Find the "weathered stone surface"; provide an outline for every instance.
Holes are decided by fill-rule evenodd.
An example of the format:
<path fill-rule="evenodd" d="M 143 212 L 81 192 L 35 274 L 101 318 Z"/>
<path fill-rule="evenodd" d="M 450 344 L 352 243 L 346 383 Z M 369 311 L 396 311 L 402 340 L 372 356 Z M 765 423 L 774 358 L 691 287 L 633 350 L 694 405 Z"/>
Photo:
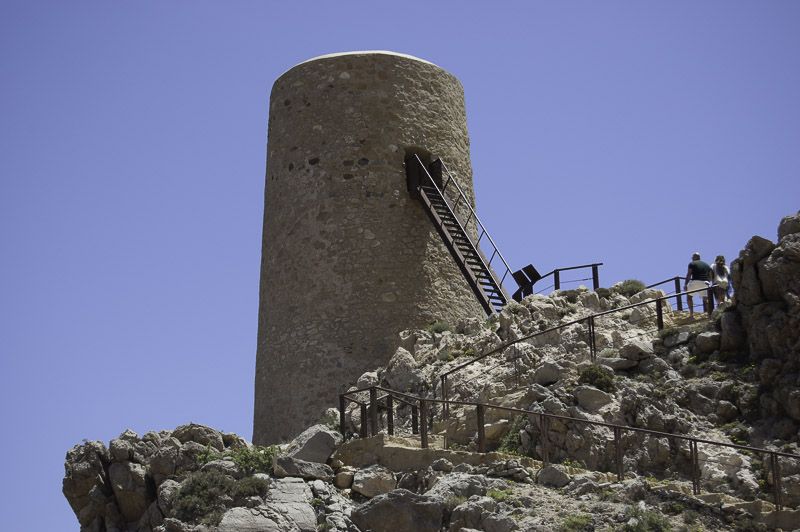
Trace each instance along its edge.
<path fill-rule="evenodd" d="M 611 357 L 613 358 L 598 358 L 598 363 L 609 367 L 616 371 L 627 370 L 636 367 L 638 364 L 638 360 L 634 359 L 633 360 L 625 358 Z"/>
<path fill-rule="evenodd" d="M 720 318 L 721 337 L 720 338 L 720 350 L 724 352 L 736 352 L 744 348 L 746 343 L 746 334 L 741 322 L 740 314 L 737 312 L 729 311 L 723 313 Z"/>
<path fill-rule="evenodd" d="M 315 462 L 310 462 L 286 456 L 281 456 L 275 459 L 274 468 L 274 472 L 277 477 L 298 477 L 307 480 L 312 480 L 317 479 L 326 481 L 330 481 L 333 477 L 333 471 L 328 465 Z"/>
<path fill-rule="evenodd" d="M 653 355 L 654 351 L 651 343 L 637 340 L 633 340 L 626 344 L 620 349 L 619 353 L 621 357 L 630 360 L 634 360 L 638 361 Z"/>
<path fill-rule="evenodd" d="M 323 425 L 318 425 L 312 426 L 305 430 L 291 442 L 286 452 L 286 455 L 297 459 L 312 462 L 325 463 L 342 440 L 341 434 Z"/>
<path fill-rule="evenodd" d="M 700 334 L 695 337 L 695 347 L 698 352 L 706 354 L 711 353 L 719 349 L 720 345 L 721 334 L 714 331 L 708 331 Z"/>
<path fill-rule="evenodd" d="M 111 488 L 105 475 L 104 467 L 110 459 L 108 451 L 103 443 L 98 441 L 94 441 L 73 447 L 66 455 L 65 468 L 65 476 L 62 483 L 62 491 L 82 526 L 87 526 L 96 519 L 104 515 L 106 504 L 110 503 Z"/>
<path fill-rule="evenodd" d="M 537 473 L 537 483 L 547 486 L 559 488 L 563 487 L 570 483 L 571 479 L 570 475 L 566 473 L 561 466 L 553 465 L 546 465 Z"/>
<path fill-rule="evenodd" d="M 109 469 L 109 478 L 112 489 L 121 513 L 126 522 L 137 522 L 155 497 L 149 491 L 146 476 L 146 468 L 142 465 L 130 462 L 121 463 L 112 463 Z"/>
<path fill-rule="evenodd" d="M 787 216 L 781 219 L 778 228 L 778 240 L 781 241 L 785 237 L 791 234 L 800 233 L 800 211 L 796 214 Z"/>
<path fill-rule="evenodd" d="M 792 292 L 795 296 L 800 295 L 800 233 L 793 233 L 786 236 L 780 241 L 771 254 L 757 263 L 758 275 L 765 301 L 779 301 L 791 304 L 793 300 L 786 295 Z"/>
<path fill-rule="evenodd" d="M 690 334 L 686 331 L 680 331 L 664 338 L 664 347 L 670 348 L 688 342 L 690 338 Z"/>
<path fill-rule="evenodd" d="M 443 524 L 445 504 L 440 498 L 416 494 L 405 489 L 398 489 L 376 497 L 352 511 L 351 520 L 362 530 L 370 530 L 374 532 L 439 532 Z"/>
<path fill-rule="evenodd" d="M 401 391 L 411 391 L 423 381 L 422 373 L 415 367 L 416 363 L 413 356 L 406 350 L 400 346 L 390 360 L 386 368 L 384 379 L 390 389 Z"/>
<path fill-rule="evenodd" d="M 337 488 L 342 489 L 349 489 L 352 485 L 353 480 L 356 469 L 354 468 L 344 466 L 335 474 L 334 484 Z"/>
<path fill-rule="evenodd" d="M 373 497 L 388 492 L 396 488 L 396 480 L 392 471 L 382 466 L 374 465 L 357 471 L 354 475 L 352 490 L 361 494 L 367 497 Z"/>
<path fill-rule="evenodd" d="M 203 446 L 209 446 L 219 451 L 224 449 L 223 439 L 221 433 L 214 429 L 200 424 L 190 423 L 190 424 L 179 426 L 172 432 L 172 436 L 177 439 L 182 443 L 195 442 Z"/>
<path fill-rule="evenodd" d="M 614 398 L 611 394 L 602 391 L 596 388 L 589 386 L 579 386 L 574 389 L 573 393 L 579 405 L 585 410 L 589 412 L 595 412 L 604 406 L 612 402 Z"/>
<path fill-rule="evenodd" d="M 237 479 L 244 477 L 244 472 L 231 460 L 213 460 L 206 463 L 201 467 L 201 471 L 217 471 L 221 473 Z"/>
<path fill-rule="evenodd" d="M 547 386 L 557 382 L 561 377 L 563 369 L 551 360 L 544 360 L 537 368 L 534 373 L 533 381 L 538 384 L 545 386 Z"/>
<path fill-rule="evenodd" d="M 445 500 L 454 497 L 461 497 L 468 498 L 474 495 L 485 495 L 488 487 L 488 479 L 482 475 L 476 475 L 464 473 L 449 473 L 439 478 L 430 490 L 424 493 L 427 495 L 439 497 Z"/>
<path fill-rule="evenodd" d="M 180 487 L 180 483 L 171 479 L 169 479 L 162 482 L 157 489 L 157 501 L 161 512 L 165 515 L 169 515 L 171 512 L 174 499 Z"/>
<path fill-rule="evenodd" d="M 734 297 L 735 301 L 747 305 L 755 305 L 764 301 L 763 293 L 757 270 L 757 263 L 771 253 L 775 246 L 770 240 L 754 235 L 740 253 L 738 258 L 731 262 L 731 279 L 736 290 Z"/>

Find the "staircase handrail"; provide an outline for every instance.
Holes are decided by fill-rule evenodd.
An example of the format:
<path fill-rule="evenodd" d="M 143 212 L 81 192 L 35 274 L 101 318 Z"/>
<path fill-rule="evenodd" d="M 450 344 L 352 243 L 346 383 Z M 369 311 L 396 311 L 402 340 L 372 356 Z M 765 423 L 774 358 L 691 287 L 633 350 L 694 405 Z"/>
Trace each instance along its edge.
<path fill-rule="evenodd" d="M 446 197 L 442 189 L 440 189 L 426 167 L 422 162 L 418 154 L 414 156 L 424 171 L 430 183 L 437 191 L 444 201 L 450 211 L 453 215 L 456 222 L 472 246 L 478 253 L 478 258 L 484 266 L 486 270 L 491 276 L 493 281 L 506 298 L 506 300 L 510 299 L 508 295 L 505 291 L 502 284 L 503 280 L 508 271 L 498 283 L 495 271 L 491 267 L 491 258 L 487 263 L 476 242 L 473 241 L 465 227 L 468 221 L 464 225 L 453 208 L 448 202 Z M 499 250 L 495 247 L 495 252 L 499 255 Z M 476 215 L 476 221 L 480 222 Z"/>
<path fill-rule="evenodd" d="M 465 193 L 453 174 L 450 171 L 445 162 L 440 159 L 443 168 L 447 174 L 448 178 L 442 188 L 442 195 L 446 202 L 448 200 L 444 193 L 451 181 L 455 186 L 460 196 L 464 198 L 466 204 L 470 211 L 471 215 L 480 227 L 482 231 L 475 244 L 476 249 L 478 249 L 478 245 L 484 234 L 488 238 L 494 251 L 488 263 L 490 267 L 495 254 L 500 257 L 506 270 L 498 285 L 502 288 L 502 284 L 508 274 L 512 272 L 511 268 L 481 221 L 477 215 Z M 451 208 L 456 216 L 455 208 Z M 468 220 L 465 224 L 466 226 L 469 222 Z"/>

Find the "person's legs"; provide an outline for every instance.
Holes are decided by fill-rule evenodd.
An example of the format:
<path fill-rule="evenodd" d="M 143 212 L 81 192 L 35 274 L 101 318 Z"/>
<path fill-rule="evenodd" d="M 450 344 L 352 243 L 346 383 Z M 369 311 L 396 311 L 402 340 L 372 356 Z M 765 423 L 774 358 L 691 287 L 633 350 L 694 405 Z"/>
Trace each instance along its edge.
<path fill-rule="evenodd" d="M 726 299 L 726 290 L 719 286 L 715 286 L 714 289 L 714 294 L 716 299 L 717 307 Z"/>

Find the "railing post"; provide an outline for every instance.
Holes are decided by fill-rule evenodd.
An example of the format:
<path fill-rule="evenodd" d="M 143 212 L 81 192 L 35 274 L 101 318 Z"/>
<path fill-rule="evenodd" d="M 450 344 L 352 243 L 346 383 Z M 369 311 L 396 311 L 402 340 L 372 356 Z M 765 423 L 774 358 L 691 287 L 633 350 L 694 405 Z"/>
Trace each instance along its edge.
<path fill-rule="evenodd" d="M 394 422 L 393 401 L 393 397 L 390 393 L 386 398 L 387 412 L 387 432 L 390 436 L 394 435 Z"/>
<path fill-rule="evenodd" d="M 587 320 L 589 332 L 589 338 L 590 358 L 591 362 L 595 363 L 596 359 L 596 347 L 595 328 L 594 315 L 590 315 Z"/>
<path fill-rule="evenodd" d="M 339 417 L 340 433 L 342 434 L 343 438 L 346 437 L 346 400 L 344 394 L 339 395 Z"/>
<path fill-rule="evenodd" d="M 441 385 L 441 390 L 443 403 L 442 410 L 442 414 L 443 420 L 449 419 L 449 407 L 448 398 L 447 379 L 447 375 L 443 375 L 440 377 Z"/>
<path fill-rule="evenodd" d="M 707 311 L 708 315 L 711 316 L 713 312 L 715 306 L 714 301 L 714 296 L 713 287 L 709 286 L 707 290 L 707 302 L 708 306 Z"/>
<path fill-rule="evenodd" d="M 593 290 L 595 291 L 600 287 L 599 280 L 599 269 L 598 265 L 594 264 L 592 268 Z"/>
<path fill-rule="evenodd" d="M 770 453 L 772 473 L 773 478 L 774 500 L 775 506 L 778 511 L 782 510 L 782 484 L 780 475 L 779 458 L 777 454 L 773 452 L 774 453 Z"/>
<path fill-rule="evenodd" d="M 690 455 L 692 474 L 692 484 L 693 494 L 697 496 L 700 492 L 700 482 L 699 459 L 697 445 L 697 441 L 692 439 L 693 440 L 689 440 L 690 450 Z"/>
<path fill-rule="evenodd" d="M 613 429 L 615 449 L 615 458 L 617 469 L 617 477 L 618 481 L 622 481 L 624 477 L 624 469 L 623 454 L 621 442 L 621 427 L 614 427 Z"/>
<path fill-rule="evenodd" d="M 656 300 L 656 304 L 657 326 L 658 330 L 662 330 L 664 327 L 662 301 L 661 297 Z"/>
<path fill-rule="evenodd" d="M 560 272 L 557 268 L 553 273 L 554 279 L 554 290 L 560 290 Z"/>
<path fill-rule="evenodd" d="M 377 391 L 377 390 L 373 385 L 369 391 L 370 403 L 369 407 L 370 427 L 370 431 L 371 436 L 377 435 L 378 431 Z"/>
<path fill-rule="evenodd" d="M 683 304 L 682 297 L 680 294 L 681 290 L 680 279 L 681 278 L 676 276 L 674 279 L 675 293 L 678 294 L 676 298 L 677 300 L 677 307 L 678 311 L 683 311 Z"/>
<path fill-rule="evenodd" d="M 365 438 L 368 436 L 367 425 L 367 418 L 368 414 L 367 410 L 367 405 L 363 403 L 360 406 L 360 413 L 361 421 L 360 432 L 359 434 L 361 438 Z"/>
<path fill-rule="evenodd" d="M 428 448 L 428 440 L 427 407 L 427 403 L 425 399 L 420 399 L 419 414 L 419 430 L 420 434 L 421 448 Z"/>
<path fill-rule="evenodd" d="M 419 434 L 418 406 L 411 404 L 412 422 L 412 434 Z"/>
<path fill-rule="evenodd" d="M 485 421 L 485 405 L 479 403 L 476 408 L 477 408 L 477 447 L 479 453 L 486 453 Z"/>

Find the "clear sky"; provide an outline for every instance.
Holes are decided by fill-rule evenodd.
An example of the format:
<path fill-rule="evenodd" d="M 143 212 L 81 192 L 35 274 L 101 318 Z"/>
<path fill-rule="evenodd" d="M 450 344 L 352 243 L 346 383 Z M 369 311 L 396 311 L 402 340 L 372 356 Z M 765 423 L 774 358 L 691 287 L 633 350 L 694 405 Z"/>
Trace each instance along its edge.
<path fill-rule="evenodd" d="M 380 2 L 238 1 L 68 1 L 3 0 L 0 4 L 0 451 L 4 461 L 0 506 L 5 531 L 77 530 L 77 522 L 60 492 L 64 453 L 83 438 L 108 440 L 129 427 L 140 433 L 195 421 L 251 437 L 252 406 L 268 94 L 273 80 L 294 64 L 322 53 L 381 48 L 411 54 L 435 62 L 459 77 L 465 88 L 479 214 L 513 267 L 534 263 L 540 270 L 602 260 L 602 285 L 633 277 L 652 282 L 684 273 L 691 251 L 733 258 L 754 233 L 773 239 L 779 218 L 800 209 L 800 4 L 793 1 Z"/>

